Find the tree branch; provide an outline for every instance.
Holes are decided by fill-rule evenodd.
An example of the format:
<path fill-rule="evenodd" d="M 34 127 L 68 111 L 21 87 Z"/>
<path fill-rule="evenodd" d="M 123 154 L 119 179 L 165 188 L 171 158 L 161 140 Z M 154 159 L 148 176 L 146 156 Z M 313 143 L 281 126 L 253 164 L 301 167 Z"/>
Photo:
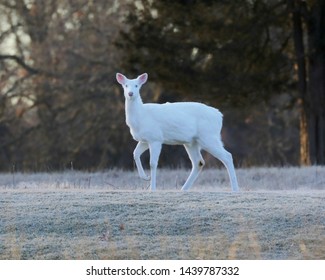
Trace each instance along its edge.
<path fill-rule="evenodd" d="M 0 54 L 0 60 L 13 60 L 22 67 L 26 70 L 31 74 L 33 75 L 35 74 L 39 74 L 40 72 L 40 70 L 34 68 L 25 63 L 25 62 L 22 58 L 15 55 L 6 55 Z"/>

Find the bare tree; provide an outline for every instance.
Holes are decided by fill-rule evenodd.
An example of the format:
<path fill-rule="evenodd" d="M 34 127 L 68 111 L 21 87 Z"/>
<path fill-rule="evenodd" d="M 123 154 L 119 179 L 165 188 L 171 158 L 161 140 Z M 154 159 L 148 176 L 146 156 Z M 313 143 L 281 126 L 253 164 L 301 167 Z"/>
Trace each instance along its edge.
<path fill-rule="evenodd" d="M 4 39 L 8 33 L 13 47 L 11 51 L 0 49 L 1 75 L 4 86 L 1 93 L 5 110 L 0 123 L 8 129 L 7 138 L 0 144 L 5 151 L 10 151 L 10 160 L 27 169 L 63 168 L 73 162 L 75 168 L 91 168 L 112 166 L 119 157 L 121 146 L 120 141 L 128 142 L 126 131 L 118 126 L 123 123 L 123 100 L 118 94 L 113 78 L 119 63 L 119 50 L 114 43 L 121 30 L 124 11 L 124 1 L 101 1 L 95 4 L 91 1 L 25 1 L 21 0 L 9 1 L 0 3 L 1 13 L 5 15 L 6 24 L 8 28 L 1 33 Z"/>
<path fill-rule="evenodd" d="M 292 15 L 293 37 L 296 55 L 298 70 L 298 87 L 300 95 L 300 122 L 301 164 L 325 164 L 325 39 L 324 31 L 325 27 L 325 2 L 321 0 L 315 1 L 290 0 L 288 3 L 290 11 Z"/>

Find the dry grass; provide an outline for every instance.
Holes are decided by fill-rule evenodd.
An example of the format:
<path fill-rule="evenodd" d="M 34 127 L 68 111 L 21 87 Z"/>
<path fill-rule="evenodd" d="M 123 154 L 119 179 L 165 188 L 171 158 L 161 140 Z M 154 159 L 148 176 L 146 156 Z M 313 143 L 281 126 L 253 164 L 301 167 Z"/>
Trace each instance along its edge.
<path fill-rule="evenodd" d="M 0 259 L 325 259 L 325 167 L 311 167 L 309 168 L 259 168 L 238 170 L 238 176 L 242 191 L 237 194 L 230 193 L 228 179 L 225 170 L 205 170 L 190 193 L 180 193 L 181 186 L 188 175 L 188 171 L 176 170 L 160 170 L 156 194 L 147 191 L 147 183 L 138 179 L 136 173 L 114 170 L 101 173 L 83 173 L 73 172 L 46 174 L 0 174 Z"/>

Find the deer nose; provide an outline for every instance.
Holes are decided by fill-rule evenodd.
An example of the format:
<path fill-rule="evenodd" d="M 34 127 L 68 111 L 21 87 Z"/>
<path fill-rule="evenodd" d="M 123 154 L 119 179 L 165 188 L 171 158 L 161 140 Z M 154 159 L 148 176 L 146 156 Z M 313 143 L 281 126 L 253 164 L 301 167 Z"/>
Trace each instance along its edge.
<path fill-rule="evenodd" d="M 128 94 L 130 97 L 133 96 L 133 92 L 129 92 Z"/>

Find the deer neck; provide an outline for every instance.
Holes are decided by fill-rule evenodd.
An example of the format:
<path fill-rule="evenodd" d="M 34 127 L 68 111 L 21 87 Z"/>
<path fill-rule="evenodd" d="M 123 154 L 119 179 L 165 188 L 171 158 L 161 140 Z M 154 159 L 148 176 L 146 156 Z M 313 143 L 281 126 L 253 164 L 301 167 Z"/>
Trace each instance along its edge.
<path fill-rule="evenodd" d="M 141 119 L 141 117 L 143 110 L 143 104 L 142 100 L 140 96 L 137 97 L 137 98 L 129 100 L 130 99 L 126 99 L 125 102 L 125 107 L 126 121 L 127 125 L 131 128 L 136 129 Z"/>

